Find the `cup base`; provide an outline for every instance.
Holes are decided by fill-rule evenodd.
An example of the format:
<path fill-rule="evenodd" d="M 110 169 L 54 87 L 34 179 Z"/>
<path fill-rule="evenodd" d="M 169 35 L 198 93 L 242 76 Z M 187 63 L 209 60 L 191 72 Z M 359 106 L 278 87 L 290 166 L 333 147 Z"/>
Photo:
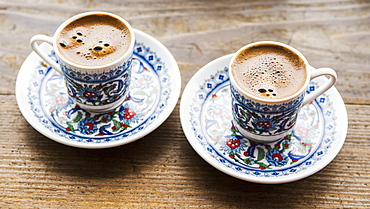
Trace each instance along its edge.
<path fill-rule="evenodd" d="M 127 97 L 125 95 L 118 100 L 112 103 L 105 105 L 94 106 L 90 105 L 82 104 L 78 102 L 76 102 L 81 108 L 89 112 L 102 113 L 106 113 L 111 111 L 115 109 L 120 106 L 124 102 Z"/>
<path fill-rule="evenodd" d="M 234 119 L 234 125 L 239 132 L 246 138 L 253 141 L 261 143 L 268 143 L 275 142 L 283 138 L 291 133 L 294 127 L 289 130 L 277 135 L 262 135 L 254 134 L 250 132 L 247 131 L 243 128 L 237 123 L 236 123 Z"/>

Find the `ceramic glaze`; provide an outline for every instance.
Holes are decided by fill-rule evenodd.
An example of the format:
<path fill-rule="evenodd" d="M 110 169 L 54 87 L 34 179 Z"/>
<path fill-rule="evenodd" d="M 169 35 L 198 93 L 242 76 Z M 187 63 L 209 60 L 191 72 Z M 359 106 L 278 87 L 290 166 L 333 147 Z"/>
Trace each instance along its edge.
<path fill-rule="evenodd" d="M 302 107 L 298 115 L 296 125 L 290 134 L 275 142 L 265 143 L 259 143 L 244 137 L 235 126 L 230 105 L 231 99 L 228 63 L 231 58 L 231 54 L 220 58 L 208 64 L 196 73 L 189 82 L 184 91 L 180 107 L 180 114 L 182 126 L 188 140 L 197 153 L 209 163 L 218 169 L 236 178 L 259 183 L 285 183 L 304 178 L 320 170 L 336 156 L 344 142 L 347 129 L 347 117 L 344 104 L 338 92 L 334 89 L 330 90 L 312 102 Z M 306 94 L 314 91 L 327 81 L 324 77 L 309 83 Z M 271 112 L 275 112 L 272 107 Z"/>
<path fill-rule="evenodd" d="M 103 113 L 97 113 L 86 110 L 68 96 L 68 91 L 63 77 L 52 68 L 45 64 L 35 53 L 31 53 L 23 65 L 17 79 L 16 94 L 19 107 L 23 115 L 32 126 L 41 133 L 53 140 L 71 146 L 83 148 L 108 148 L 126 144 L 141 138 L 154 130 L 165 121 L 175 107 L 180 93 L 181 83 L 180 73 L 176 62 L 170 52 L 159 42 L 150 36 L 138 30 L 134 30 L 137 41 L 134 48 L 134 52 L 131 65 L 132 69 L 131 81 L 129 94 L 123 103 L 111 111 Z M 50 45 L 42 44 L 42 48 L 54 62 L 57 58 Z M 111 75 L 101 75 L 107 79 L 114 79 L 115 73 Z M 77 74 L 70 74 L 76 78 Z"/>

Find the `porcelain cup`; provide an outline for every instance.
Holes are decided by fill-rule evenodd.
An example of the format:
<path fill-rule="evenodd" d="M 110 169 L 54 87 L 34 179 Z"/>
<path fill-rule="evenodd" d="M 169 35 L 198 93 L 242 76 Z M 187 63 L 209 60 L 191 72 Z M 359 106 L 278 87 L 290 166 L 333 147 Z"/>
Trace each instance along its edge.
<path fill-rule="evenodd" d="M 241 48 L 233 55 L 229 65 L 229 72 L 231 92 L 233 121 L 234 125 L 243 136 L 254 141 L 265 143 L 276 141 L 283 138 L 293 130 L 296 123 L 298 113 L 302 106 L 308 103 L 318 97 L 332 87 L 335 83 L 337 79 L 337 74 L 332 68 L 323 68 L 315 69 L 309 65 L 307 60 L 299 51 L 292 47 L 282 43 L 270 41 L 262 41 L 258 42 L 252 43 Z M 306 73 L 306 78 L 302 87 L 290 96 L 274 101 L 264 98 L 257 97 L 244 89 L 236 82 L 234 73 L 233 72 L 233 65 L 238 57 L 248 49 L 262 44 L 275 45 L 285 48 L 298 55 L 303 62 Z M 326 82 L 314 91 L 306 95 L 307 88 L 311 80 L 320 76 L 328 76 L 329 78 Z"/>
<path fill-rule="evenodd" d="M 128 95 L 130 81 L 132 56 L 135 42 L 135 35 L 132 28 L 128 22 L 121 17 L 107 12 L 93 11 L 95 12 L 87 12 L 76 15 L 63 22 L 56 30 L 53 37 L 42 35 L 36 35 L 31 38 L 30 43 L 33 49 L 43 60 L 57 72 L 63 75 L 68 91 L 69 96 L 82 108 L 88 111 L 97 112 L 107 112 L 112 110 L 121 105 Z M 123 23 L 127 28 L 131 38 L 128 49 L 125 53 L 116 60 L 100 66 L 86 66 L 77 64 L 67 59 L 62 55 L 57 46 L 57 37 L 68 24 L 80 18 L 90 15 L 96 15 L 102 14 L 111 16 Z M 57 60 L 52 60 L 41 48 L 37 42 L 45 42 L 52 45 L 57 58 Z"/>

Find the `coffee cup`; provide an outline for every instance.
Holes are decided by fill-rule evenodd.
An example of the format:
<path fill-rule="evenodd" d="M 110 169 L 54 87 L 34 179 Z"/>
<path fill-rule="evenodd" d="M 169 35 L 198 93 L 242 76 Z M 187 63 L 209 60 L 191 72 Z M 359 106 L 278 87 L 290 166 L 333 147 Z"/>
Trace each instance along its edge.
<path fill-rule="evenodd" d="M 292 132 L 296 123 L 297 116 L 302 106 L 307 104 L 325 92 L 333 86 L 337 79 L 337 74 L 333 69 L 327 68 L 323 68 L 315 69 L 309 65 L 308 61 L 299 51 L 292 47 L 282 43 L 270 41 L 262 41 L 249 44 L 241 48 L 233 56 L 229 65 L 229 72 L 231 92 L 233 121 L 234 125 L 243 136 L 251 140 L 264 143 L 276 141 L 283 138 Z M 306 95 L 307 88 L 311 80 L 320 76 L 328 76 L 327 81 L 316 90 Z"/>
<path fill-rule="evenodd" d="M 121 105 L 128 95 L 130 81 L 132 56 L 135 42 L 135 35 L 132 28 L 128 22 L 117 15 L 105 12 L 96 11 L 92 12 L 87 12 L 76 15 L 68 19 L 59 26 L 52 37 L 44 35 L 36 35 L 32 37 L 30 42 L 33 49 L 43 60 L 57 72 L 63 75 L 69 95 L 80 107 L 88 111 L 97 112 L 107 112 L 112 110 Z M 37 42 L 46 42 L 52 46 L 57 58 L 57 61 L 52 60 L 40 47 Z"/>

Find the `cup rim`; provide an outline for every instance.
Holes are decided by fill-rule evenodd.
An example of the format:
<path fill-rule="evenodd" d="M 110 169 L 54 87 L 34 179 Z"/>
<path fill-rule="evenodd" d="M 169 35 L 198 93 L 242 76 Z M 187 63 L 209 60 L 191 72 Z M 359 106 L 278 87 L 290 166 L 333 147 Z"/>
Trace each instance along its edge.
<path fill-rule="evenodd" d="M 293 100 L 303 93 L 306 89 L 310 81 L 311 75 L 310 66 L 306 58 L 296 49 L 291 46 L 288 45 L 280 42 L 272 41 L 257 41 L 259 42 L 254 42 L 246 45 L 241 48 L 235 53 L 233 55 L 229 63 L 229 75 L 230 81 L 233 86 L 236 90 L 249 98 L 254 100 L 260 102 L 271 104 L 278 103 L 282 103 Z M 293 94 L 287 97 L 279 99 L 266 99 L 255 96 L 242 89 L 237 83 L 232 72 L 232 65 L 235 61 L 239 54 L 240 54 L 247 49 L 254 46 L 258 46 L 261 45 L 275 45 L 283 47 L 293 52 L 301 58 L 304 63 L 305 67 L 306 75 L 306 79 L 304 83 L 300 88 L 300 89 Z"/>
<path fill-rule="evenodd" d="M 133 29 L 129 23 L 126 20 L 119 16 L 115 14 L 107 12 L 99 11 L 88 11 L 90 12 L 86 12 L 80 13 L 69 18 L 62 23 L 57 29 L 54 34 L 53 39 L 53 44 L 55 52 L 58 58 L 68 65 L 74 68 L 80 69 L 91 70 L 98 70 L 108 68 L 112 66 L 114 66 L 118 64 L 129 57 L 130 57 L 133 52 L 133 50 L 135 42 L 135 35 Z M 81 65 L 73 62 L 67 59 L 61 54 L 57 45 L 57 38 L 61 31 L 69 24 L 73 21 L 74 21 L 83 17 L 89 16 L 92 15 L 99 15 L 99 14 L 112 16 L 122 22 L 127 27 L 129 32 L 131 36 L 131 39 L 130 44 L 127 51 L 118 59 L 104 65 L 90 66 Z"/>

